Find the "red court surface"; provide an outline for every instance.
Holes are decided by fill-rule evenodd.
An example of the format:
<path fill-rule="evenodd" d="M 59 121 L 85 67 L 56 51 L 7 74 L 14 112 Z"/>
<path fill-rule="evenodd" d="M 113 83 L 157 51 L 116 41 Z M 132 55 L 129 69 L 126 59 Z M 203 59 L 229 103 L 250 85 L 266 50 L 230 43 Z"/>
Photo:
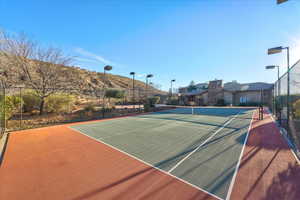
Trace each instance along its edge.
<path fill-rule="evenodd" d="M 54 126 L 56 127 L 36 129 L 12 133 L 9 139 L 4 159 L 0 169 L 1 184 L 0 191 L 0 199 L 11 200 L 29 199 L 32 200 L 51 200 L 66 199 L 70 200 L 93 199 L 215 199 L 209 195 L 156 169 L 148 166 L 120 152 L 73 131 L 65 126 Z"/>
<path fill-rule="evenodd" d="M 215 198 L 173 177 L 105 145 L 69 129 L 67 125 L 36 129 L 11 133 L 9 139 L 3 161 L 0 167 L 0 200 L 11 200 L 28 199 L 33 200 L 50 200 L 118 199 L 211 199 Z M 269 115 L 265 113 L 265 120 L 261 121 L 253 120 L 252 126 L 235 181 L 231 195 L 231 199 L 300 199 L 300 165 L 296 161 L 282 136 Z"/>
<path fill-rule="evenodd" d="M 280 134 L 279 130 L 273 120 L 270 114 L 265 112 L 263 121 L 254 120 L 252 124 L 252 128 L 248 138 L 247 144 L 245 148 L 231 196 L 231 199 L 248 199 L 289 200 L 300 200 L 300 165 L 296 160 L 284 138 Z"/>

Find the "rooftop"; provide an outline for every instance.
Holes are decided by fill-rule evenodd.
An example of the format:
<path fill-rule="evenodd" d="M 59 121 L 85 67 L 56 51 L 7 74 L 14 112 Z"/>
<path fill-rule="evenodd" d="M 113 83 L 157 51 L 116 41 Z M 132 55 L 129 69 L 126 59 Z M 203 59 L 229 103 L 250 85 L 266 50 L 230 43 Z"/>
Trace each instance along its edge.
<path fill-rule="evenodd" d="M 231 81 L 233 82 L 228 82 L 223 84 L 223 89 L 234 92 L 235 91 L 248 91 L 267 90 L 272 89 L 274 84 L 267 83 L 263 82 L 245 83 L 239 83 L 236 81 Z M 200 94 L 206 91 L 208 86 L 208 83 L 197 83 L 199 84 L 195 84 L 196 89 L 190 91 L 182 92 L 180 93 L 183 93 L 187 95 L 193 95 Z M 190 86 L 185 86 L 187 87 L 179 87 L 182 89 L 187 88 Z"/>

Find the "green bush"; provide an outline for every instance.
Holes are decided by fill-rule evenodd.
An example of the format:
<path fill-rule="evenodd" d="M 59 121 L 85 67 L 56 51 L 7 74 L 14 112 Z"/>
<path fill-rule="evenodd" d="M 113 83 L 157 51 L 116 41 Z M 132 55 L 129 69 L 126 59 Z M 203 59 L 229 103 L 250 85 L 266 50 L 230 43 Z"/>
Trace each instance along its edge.
<path fill-rule="evenodd" d="M 22 102 L 23 105 L 23 102 L 21 98 L 17 96 L 12 95 L 10 96 L 5 96 L 5 101 L 1 101 L 0 103 L 0 107 L 1 107 L 3 111 L 2 111 L 0 116 L 2 121 L 2 119 L 9 120 L 13 115 L 19 111 L 20 111 L 20 106 Z"/>
<path fill-rule="evenodd" d="M 160 101 L 160 97 L 158 96 L 154 96 L 152 97 L 148 97 L 146 103 L 144 105 L 144 111 L 147 112 L 148 112 L 152 110 L 150 109 L 155 107 L 155 103 L 156 104 Z"/>
<path fill-rule="evenodd" d="M 84 109 L 85 112 L 95 112 L 96 110 L 95 106 L 91 104 L 89 104 L 85 106 Z"/>
<path fill-rule="evenodd" d="M 225 100 L 223 99 L 218 99 L 216 105 L 217 106 L 225 106 L 226 104 L 225 105 Z"/>
<path fill-rule="evenodd" d="M 23 107 L 25 112 L 31 112 L 37 109 L 39 109 L 40 104 L 41 100 L 35 92 L 31 90 L 29 90 L 25 92 L 22 96 L 23 102 L 24 100 L 24 105 Z"/>
<path fill-rule="evenodd" d="M 179 99 L 177 98 L 172 97 L 174 98 L 168 98 L 167 103 L 169 105 L 178 105 L 179 103 Z"/>
<path fill-rule="evenodd" d="M 152 97 L 148 97 L 147 100 L 147 105 L 148 103 L 150 107 L 154 107 L 155 105 L 156 104 L 160 101 L 160 97 L 158 96 L 154 96 Z"/>
<path fill-rule="evenodd" d="M 293 108 L 294 116 L 296 119 L 300 119 L 300 99 L 298 100 L 294 103 L 293 104 Z"/>
<path fill-rule="evenodd" d="M 262 104 L 255 102 L 248 102 L 246 103 L 240 103 L 239 106 L 258 106 Z"/>
<path fill-rule="evenodd" d="M 123 90 L 113 89 L 108 89 L 107 91 L 106 89 L 105 96 L 108 98 L 114 98 L 119 99 L 124 97 L 125 93 Z"/>
<path fill-rule="evenodd" d="M 148 104 L 144 104 L 144 110 L 145 112 L 149 112 L 150 110 L 150 105 Z"/>
<path fill-rule="evenodd" d="M 112 107 L 104 107 L 106 108 L 101 108 L 101 112 L 103 112 L 108 113 L 113 111 Z"/>
<path fill-rule="evenodd" d="M 74 105 L 75 101 L 75 97 L 72 95 L 61 93 L 59 93 L 51 95 L 45 99 L 45 107 L 46 111 L 51 113 L 68 112 Z"/>

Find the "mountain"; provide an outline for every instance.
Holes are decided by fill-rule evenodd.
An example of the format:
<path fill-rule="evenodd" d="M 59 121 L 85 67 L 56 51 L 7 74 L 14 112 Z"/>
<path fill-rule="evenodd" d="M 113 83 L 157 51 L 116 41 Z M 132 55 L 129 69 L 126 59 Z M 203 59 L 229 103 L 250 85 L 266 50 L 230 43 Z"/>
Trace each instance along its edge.
<path fill-rule="evenodd" d="M 85 91 L 101 90 L 105 86 L 106 88 L 125 89 L 132 89 L 133 82 L 131 78 L 125 77 L 123 76 L 106 73 L 105 78 L 103 73 L 88 70 L 73 66 L 54 66 L 61 68 L 60 72 L 65 73 L 60 76 L 64 79 L 59 81 L 69 83 L 65 85 L 72 86 L 71 89 L 77 89 L 81 91 L 87 90 Z M 30 87 L 30 85 L 26 79 L 27 78 L 22 77 L 22 74 L 18 68 L 13 66 L 9 66 L 11 67 L 4 69 L 0 69 L 2 71 L 6 71 L 5 76 L 6 74 L 6 81 L 11 87 L 17 86 L 21 86 Z M 141 91 L 145 91 L 147 85 L 143 82 L 135 79 L 135 87 L 136 91 L 140 89 Z M 152 94 L 167 94 L 165 92 L 153 87 L 152 85 L 148 85 L 148 92 Z M 35 69 L 31 69 L 32 73 L 30 74 L 34 74 Z"/>
<path fill-rule="evenodd" d="M 90 89 L 102 89 L 105 82 L 105 87 L 107 88 L 128 89 L 132 89 L 132 86 L 133 82 L 132 78 L 125 77 L 123 76 L 106 73 L 105 77 L 104 78 L 104 73 L 86 70 L 78 67 L 69 67 L 69 69 L 73 71 L 74 70 L 79 74 L 80 80 L 78 80 L 78 82 L 81 86 L 81 88 Z M 138 89 L 144 90 L 146 89 L 146 85 L 143 81 L 135 80 L 135 88 Z M 148 90 L 158 94 L 166 94 L 166 92 L 160 90 L 150 85 L 148 85 Z"/>

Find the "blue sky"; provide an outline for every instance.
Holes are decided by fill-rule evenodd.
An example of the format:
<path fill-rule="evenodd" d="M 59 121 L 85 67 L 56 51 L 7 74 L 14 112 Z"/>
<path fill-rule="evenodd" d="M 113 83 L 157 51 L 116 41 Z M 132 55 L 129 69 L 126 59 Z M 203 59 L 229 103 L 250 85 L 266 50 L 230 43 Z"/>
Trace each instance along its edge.
<path fill-rule="evenodd" d="M 63 49 L 67 54 L 77 56 L 74 65 L 100 72 L 105 64 L 113 65 L 112 73 L 127 76 L 131 70 L 138 74 L 138 79 L 143 80 L 146 73 L 154 74 L 153 82 L 161 85 L 164 90 L 170 88 L 170 79 L 176 79 L 175 87 L 188 85 L 190 81 L 203 82 L 217 78 L 226 81 L 236 80 L 243 83 L 259 81 L 272 82 L 276 79 L 276 71 L 265 71 L 264 66 L 272 64 L 281 65 L 281 74 L 286 70 L 285 53 L 269 56 L 266 53 L 267 48 L 277 46 L 291 46 L 291 64 L 300 58 L 300 0 L 290 0 L 286 3 L 277 6 L 275 0 L 165 0 L 63 0 L 0 0 L 0 27 L 12 33 L 23 31 L 42 44 L 59 47 Z"/>

